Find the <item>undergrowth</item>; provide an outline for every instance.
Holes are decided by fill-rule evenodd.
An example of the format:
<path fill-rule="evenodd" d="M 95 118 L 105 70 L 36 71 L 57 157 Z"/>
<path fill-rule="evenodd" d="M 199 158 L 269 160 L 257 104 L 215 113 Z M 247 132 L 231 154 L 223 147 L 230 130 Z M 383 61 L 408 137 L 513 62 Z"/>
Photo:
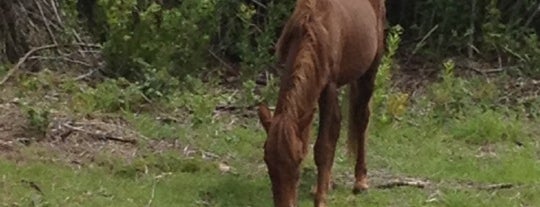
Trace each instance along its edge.
<path fill-rule="evenodd" d="M 18 163 L 7 160 L 0 161 L 3 170 L 0 182 L 1 202 L 11 205 L 31 205 L 54 206 L 63 205 L 100 206 L 104 205 L 127 206 L 137 205 L 176 206 L 180 203 L 185 206 L 271 206 L 270 185 L 262 158 L 264 135 L 255 114 L 246 115 L 247 108 L 240 111 L 217 111 L 215 107 L 222 104 L 239 105 L 264 97 L 256 91 L 271 89 L 248 89 L 254 94 L 224 90 L 211 81 L 207 83 L 191 79 L 190 86 L 176 94 L 154 103 L 160 110 L 138 107 L 141 93 L 124 91 L 136 91 L 137 87 L 118 81 L 106 81 L 93 86 L 67 82 L 45 88 L 43 80 L 28 79 L 25 85 L 32 86 L 19 93 L 20 102 L 28 102 L 28 116 L 36 118 L 35 126 L 43 126 L 36 120 L 43 116 L 31 110 L 54 111 L 55 104 L 41 104 L 32 97 L 53 90 L 59 93 L 72 92 L 92 98 L 69 110 L 75 114 L 115 113 L 124 118 L 138 131 L 151 140 L 175 140 L 181 145 L 180 150 L 166 150 L 162 151 L 142 150 L 133 159 L 127 160 L 105 154 L 96 156 L 92 164 L 74 168 L 72 164 L 51 160 L 46 164 L 39 160 L 52 155 L 42 151 L 34 158 Z M 414 177 L 428 180 L 434 185 L 425 189 L 400 188 L 382 189 L 372 188 L 369 194 L 353 196 L 350 192 L 351 177 L 354 167 L 344 148 L 346 132 L 341 136 L 334 166 L 334 176 L 337 187 L 329 195 L 329 204 L 339 206 L 369 206 L 394 205 L 417 206 L 450 206 L 454 205 L 481 206 L 535 205 L 540 191 L 537 184 L 540 169 L 537 163 L 538 137 L 534 130 L 539 120 L 530 120 L 511 107 L 492 103 L 500 95 L 497 82 L 488 83 L 494 85 L 484 91 L 474 90 L 479 86 L 487 84 L 483 79 L 464 79 L 453 75 L 451 61 L 441 64 L 445 69 L 439 81 L 432 83 L 426 93 L 408 102 L 404 112 L 389 120 L 377 118 L 384 111 L 372 113 L 374 122 L 369 129 L 368 166 L 372 187 L 388 182 L 390 177 Z M 313 205 L 308 191 L 315 180 L 315 168 L 311 152 L 303 166 L 300 199 L 300 206 Z M 511 182 L 515 187 L 489 191 L 474 187 Z M 39 108 L 46 105 L 52 108 Z"/>

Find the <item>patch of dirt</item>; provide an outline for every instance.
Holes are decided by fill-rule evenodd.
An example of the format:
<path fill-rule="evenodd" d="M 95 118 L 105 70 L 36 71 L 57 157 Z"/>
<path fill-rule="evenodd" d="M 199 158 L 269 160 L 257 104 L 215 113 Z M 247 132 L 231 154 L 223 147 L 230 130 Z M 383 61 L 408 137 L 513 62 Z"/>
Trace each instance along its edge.
<path fill-rule="evenodd" d="M 191 148 L 183 145 L 176 140 L 162 140 L 150 139 L 140 134 L 133 129 L 127 121 L 119 117 L 90 117 L 78 118 L 55 112 L 50 114 L 50 122 L 44 133 L 37 133 L 30 129 L 30 123 L 27 117 L 16 103 L 6 103 L 0 105 L 0 156 L 18 161 L 25 159 L 24 148 L 30 146 L 39 148 L 47 152 L 43 155 L 39 155 L 40 159 L 51 159 L 58 160 L 73 164 L 80 165 L 95 161 L 99 155 L 107 155 L 129 161 L 144 153 L 162 153 L 166 151 L 174 151 L 184 155 L 188 155 L 194 151 Z"/>
<path fill-rule="evenodd" d="M 17 145 L 22 145 L 24 141 L 22 140 L 26 140 L 28 136 L 28 132 L 25 126 L 28 125 L 27 121 L 21 112 L 21 111 L 12 104 L 0 104 L 0 155 L 4 155 L 11 156 L 18 153 Z"/>

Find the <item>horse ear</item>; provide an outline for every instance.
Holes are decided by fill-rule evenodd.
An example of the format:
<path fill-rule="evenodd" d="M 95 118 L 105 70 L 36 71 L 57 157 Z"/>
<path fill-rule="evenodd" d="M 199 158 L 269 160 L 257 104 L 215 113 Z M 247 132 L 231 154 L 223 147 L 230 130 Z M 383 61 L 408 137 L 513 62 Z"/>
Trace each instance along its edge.
<path fill-rule="evenodd" d="M 258 110 L 258 112 L 259 118 L 266 132 L 268 133 L 269 130 L 272 117 L 271 113 L 268 107 L 264 104 L 260 104 Z"/>

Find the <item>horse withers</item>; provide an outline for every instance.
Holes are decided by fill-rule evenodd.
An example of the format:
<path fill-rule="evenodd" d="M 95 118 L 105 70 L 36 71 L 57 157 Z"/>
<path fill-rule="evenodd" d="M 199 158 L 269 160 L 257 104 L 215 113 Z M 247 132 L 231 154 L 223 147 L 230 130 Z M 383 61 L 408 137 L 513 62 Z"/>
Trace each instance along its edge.
<path fill-rule="evenodd" d="M 369 103 L 373 92 L 376 73 L 384 50 L 384 32 L 383 28 L 386 14 L 384 0 L 298 0 L 292 15 L 287 22 L 278 41 L 276 51 L 279 62 L 284 67 L 280 82 L 279 96 L 274 115 L 270 111 L 264 103 L 259 106 L 259 117 L 267 136 L 264 146 L 264 158 L 271 181 L 274 205 L 280 207 L 292 207 L 297 205 L 297 189 L 300 177 L 300 166 L 308 151 L 310 127 L 318 104 L 319 112 L 319 122 L 318 136 L 314 148 L 314 156 L 318 175 L 315 197 L 315 206 L 326 206 L 326 196 L 330 185 L 331 173 L 337 140 L 340 134 L 341 116 L 338 100 L 338 88 L 349 84 L 349 124 L 348 143 L 349 149 L 356 157 L 354 193 L 357 193 L 368 189 L 366 161 L 366 131 L 370 115 Z"/>

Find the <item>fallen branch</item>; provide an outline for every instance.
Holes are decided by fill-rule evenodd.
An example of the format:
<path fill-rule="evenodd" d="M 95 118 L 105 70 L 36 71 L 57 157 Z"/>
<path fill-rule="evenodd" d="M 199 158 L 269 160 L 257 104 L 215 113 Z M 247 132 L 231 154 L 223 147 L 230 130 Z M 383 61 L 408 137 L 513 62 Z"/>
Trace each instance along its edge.
<path fill-rule="evenodd" d="M 25 61 L 35 53 L 40 51 L 43 50 L 62 47 L 84 46 L 90 47 L 101 48 L 101 46 L 100 45 L 92 44 L 86 44 L 76 43 L 74 44 L 70 44 L 64 45 L 54 44 L 46 45 L 38 47 L 33 48 L 29 51 L 21 58 L 19 60 L 16 65 L 9 70 L 5 76 L 0 82 L 0 86 L 4 84 L 20 67 Z"/>
<path fill-rule="evenodd" d="M 55 44 L 57 44 L 56 38 L 48 23 L 50 23 L 49 22 L 45 16 L 44 12 L 40 3 L 38 2 L 40 1 L 34 1 L 36 4 L 39 10 L 40 14 L 42 18 L 42 20 L 45 25 L 46 29 L 48 32 L 50 37 Z"/>
<path fill-rule="evenodd" d="M 383 189 L 396 188 L 394 187 L 408 186 L 422 188 L 424 188 L 429 185 L 429 182 L 420 180 L 403 180 L 397 179 L 387 183 L 381 184 L 375 187 L 378 188 Z"/>
<path fill-rule="evenodd" d="M 484 69 L 480 69 L 472 67 L 465 67 L 472 70 L 480 74 L 484 75 L 490 73 L 494 73 L 501 72 L 505 70 L 505 68 L 500 68 Z M 511 67 L 506 67 L 509 68 L 513 68 Z"/>
<path fill-rule="evenodd" d="M 213 57 L 226 67 L 228 69 L 233 70 L 234 68 L 230 65 L 228 64 L 216 54 L 211 50 L 209 49 L 208 51 L 212 57 Z"/>
<path fill-rule="evenodd" d="M 150 198 L 146 206 L 147 207 L 153 206 L 152 205 L 152 203 L 155 196 L 155 192 L 156 184 L 158 181 L 157 179 L 154 179 L 151 192 Z"/>
<path fill-rule="evenodd" d="M 53 44 L 51 45 L 47 45 L 34 48 L 29 51 L 21 58 L 19 60 L 15 66 L 9 70 L 5 77 L 0 81 L 0 86 L 4 84 L 14 73 L 31 55 L 39 51 L 47 49 L 59 47 L 58 46 L 57 44 Z"/>
<path fill-rule="evenodd" d="M 91 76 L 96 72 L 99 70 L 96 69 L 92 69 L 94 70 L 91 70 L 88 72 L 84 74 L 80 75 L 73 79 L 75 81 L 79 81 Z"/>
<path fill-rule="evenodd" d="M 60 56 L 62 57 L 57 57 L 39 56 L 33 56 L 27 59 L 32 60 L 36 59 L 41 60 L 57 60 L 64 61 L 72 63 L 81 65 L 87 67 L 92 67 L 94 66 L 89 63 L 83 61 L 67 58 L 69 57 Z"/>
<path fill-rule="evenodd" d="M 509 183 L 505 183 L 503 184 L 493 184 L 485 186 L 478 187 L 481 189 L 486 190 L 493 190 L 504 189 L 508 189 L 514 187 L 514 185 Z"/>
<path fill-rule="evenodd" d="M 52 7 L 55 14 L 57 20 L 60 26 L 61 26 L 65 23 L 63 23 L 61 18 L 60 17 L 57 7 L 57 6 L 54 1 L 55 0 L 51 0 Z"/>
<path fill-rule="evenodd" d="M 43 191 L 41 189 L 35 182 L 31 181 L 29 181 L 24 179 L 20 181 L 22 182 L 21 183 L 29 185 L 29 187 L 30 187 L 37 191 L 38 192 L 40 193 L 38 194 L 44 195 Z"/>
<path fill-rule="evenodd" d="M 95 132 L 91 132 L 83 129 L 82 128 L 73 126 L 69 124 L 65 123 L 63 126 L 71 130 L 72 130 L 84 133 L 94 137 L 96 137 L 101 140 L 110 141 L 115 141 L 120 142 L 133 144 L 137 144 L 137 140 L 131 139 L 126 139 L 119 137 L 103 134 Z"/>
<path fill-rule="evenodd" d="M 502 66 L 497 68 L 484 69 L 480 69 L 472 66 L 470 64 L 464 63 L 459 63 L 459 62 L 455 65 L 466 69 L 468 69 L 478 73 L 482 75 L 486 75 L 490 73 L 495 73 L 502 72 L 506 70 L 512 69 L 517 67 L 519 66 L 505 66 L 507 67 Z"/>

